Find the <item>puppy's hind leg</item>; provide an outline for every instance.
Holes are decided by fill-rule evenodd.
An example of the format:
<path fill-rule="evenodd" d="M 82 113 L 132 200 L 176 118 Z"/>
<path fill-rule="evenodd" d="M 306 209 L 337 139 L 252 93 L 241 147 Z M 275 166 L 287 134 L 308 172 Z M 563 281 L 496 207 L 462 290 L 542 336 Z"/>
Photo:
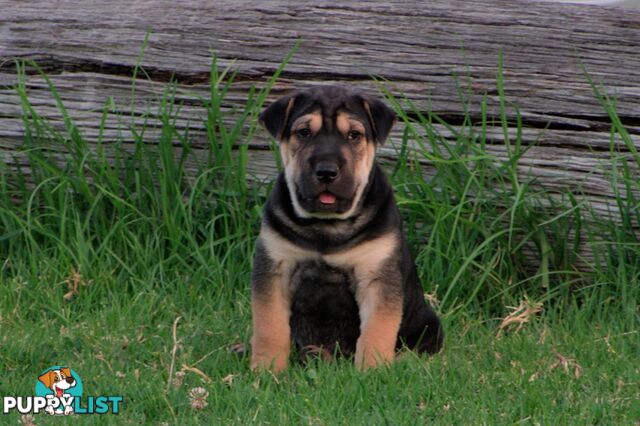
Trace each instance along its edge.
<path fill-rule="evenodd" d="M 397 342 L 405 344 L 411 349 L 419 353 L 435 354 L 442 350 L 444 342 L 444 330 L 438 317 L 430 307 L 426 305 L 419 315 L 419 319 L 416 322 L 417 326 L 411 330 L 410 334 L 401 337 L 402 342 Z"/>

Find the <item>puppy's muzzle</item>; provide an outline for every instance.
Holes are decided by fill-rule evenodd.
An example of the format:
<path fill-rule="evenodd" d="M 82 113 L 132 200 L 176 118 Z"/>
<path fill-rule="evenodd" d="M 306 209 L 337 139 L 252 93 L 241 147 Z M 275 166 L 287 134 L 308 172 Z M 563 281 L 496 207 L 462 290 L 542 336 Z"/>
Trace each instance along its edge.
<path fill-rule="evenodd" d="M 341 170 L 345 164 L 345 160 L 339 152 L 338 148 L 328 141 L 319 144 L 312 156 L 308 159 L 310 168 L 313 175 L 318 182 L 322 184 L 329 184 L 339 179 Z"/>
<path fill-rule="evenodd" d="M 324 161 L 316 163 L 313 169 L 316 179 L 321 183 L 325 183 L 327 184 L 332 182 L 338 178 L 340 172 L 340 168 L 338 164 L 334 162 Z"/>

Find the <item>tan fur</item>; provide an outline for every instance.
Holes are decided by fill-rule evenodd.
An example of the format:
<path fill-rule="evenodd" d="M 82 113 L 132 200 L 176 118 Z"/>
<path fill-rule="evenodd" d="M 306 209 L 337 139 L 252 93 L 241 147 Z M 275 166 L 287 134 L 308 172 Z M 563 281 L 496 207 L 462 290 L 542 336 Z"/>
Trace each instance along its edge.
<path fill-rule="evenodd" d="M 267 252 L 272 261 L 277 264 L 277 273 L 286 275 L 297 262 L 320 256 L 319 253 L 299 247 L 272 230 L 267 226 L 263 226 L 259 237 Z M 288 289 L 289 292 L 294 289 Z"/>
<path fill-rule="evenodd" d="M 294 134 L 299 130 L 308 127 L 314 135 L 320 130 L 322 125 L 322 115 L 318 112 L 314 112 L 300 117 L 291 125 L 291 135 L 288 140 L 281 140 L 280 149 L 281 157 L 286 170 L 290 170 L 290 174 L 295 167 L 292 162 L 296 154 L 299 142 Z"/>
<path fill-rule="evenodd" d="M 379 270 L 386 260 L 393 255 L 399 243 L 397 235 L 390 233 L 373 240 L 339 252 L 324 254 L 296 246 L 264 225 L 260 235 L 260 240 L 269 256 L 276 266 L 273 280 L 268 287 L 270 291 L 266 294 L 253 295 L 252 302 L 254 334 L 252 340 L 252 368 L 271 368 L 276 372 L 285 369 L 290 348 L 290 298 L 295 290 L 290 283 L 291 273 L 298 262 L 311 259 L 323 260 L 330 265 L 352 269 L 356 284 L 355 293 L 361 319 L 361 335 L 356 344 L 356 364 L 359 368 L 366 369 L 392 360 L 395 352 L 395 345 L 402 316 L 402 296 L 391 297 L 381 289 L 400 284 L 379 282 Z M 285 169 L 285 178 L 296 214 L 301 217 L 312 217 L 346 219 L 356 214 L 375 159 L 375 144 L 365 139 L 365 124 L 349 114 L 342 112 L 337 115 L 335 124 L 346 139 L 350 131 L 359 131 L 363 136 L 358 144 L 353 146 L 355 194 L 351 208 L 345 213 L 310 213 L 301 208 L 291 184 L 296 181 L 297 168 L 295 158 L 300 145 L 296 137 L 296 131 L 306 127 L 316 134 L 323 125 L 322 116 L 318 111 L 296 119 L 291 128 L 291 137 L 280 144 L 280 150 Z M 341 233 L 348 224 L 337 224 L 334 229 L 328 228 L 327 233 Z M 360 219 L 366 221 L 368 216 Z"/>
<path fill-rule="evenodd" d="M 377 134 L 376 122 L 373 118 L 372 111 L 371 113 L 371 108 L 369 104 L 365 99 L 363 102 L 363 104 L 364 108 L 367 114 L 373 128 L 374 132 L 376 132 Z"/>
<path fill-rule="evenodd" d="M 331 265 L 345 267 L 353 267 L 355 276 L 359 283 L 373 280 L 380 267 L 394 252 L 398 244 L 398 240 L 395 234 L 389 233 L 375 239 L 361 243 L 354 247 L 339 252 L 328 254 L 323 256 L 324 260 Z"/>
<path fill-rule="evenodd" d="M 346 251 L 324 256 L 326 262 L 333 265 L 353 268 L 357 285 L 355 291 L 355 296 L 358 303 L 361 322 L 361 335 L 357 342 L 356 347 L 355 361 L 358 368 L 365 369 L 379 365 L 393 360 L 398 332 L 402 316 L 402 301 L 400 297 L 395 298 L 386 297 L 382 292 L 383 287 L 391 285 L 399 285 L 399 283 L 384 283 L 378 280 L 378 273 L 382 264 L 390 257 L 397 248 L 398 240 L 395 234 L 389 233 L 378 238 L 358 245 Z"/>
<path fill-rule="evenodd" d="M 359 132 L 363 135 L 362 140 L 355 152 L 354 165 L 354 176 L 356 184 L 356 191 L 351 208 L 347 211 L 338 215 L 332 215 L 331 218 L 346 219 L 356 214 L 360 200 L 368 181 L 369 175 L 374 163 L 375 157 L 375 144 L 371 141 L 364 139 L 365 128 L 363 123 L 346 113 L 342 113 L 337 115 L 336 123 L 339 130 L 346 136 L 349 131 L 355 130 Z"/>
<path fill-rule="evenodd" d="M 53 383 L 54 383 L 56 376 L 54 372 L 53 371 L 49 371 L 39 376 L 38 380 L 39 379 L 46 387 L 46 388 L 50 388 Z"/>
<path fill-rule="evenodd" d="M 385 284 L 374 282 L 369 285 L 360 298 L 364 299 L 360 306 L 361 318 L 361 334 L 356 344 L 355 363 L 356 367 L 362 370 L 392 362 L 395 354 L 395 346 L 402 317 L 402 301 L 385 299 L 380 296 L 380 287 Z"/>
<path fill-rule="evenodd" d="M 353 216 L 357 213 L 362 195 L 367 185 L 368 179 L 375 157 L 375 144 L 368 142 L 362 144 L 364 148 L 361 153 L 360 158 L 356 158 L 354 170 L 354 176 L 356 184 L 356 188 L 351 207 L 346 212 L 340 213 L 312 213 L 308 212 L 301 207 L 297 199 L 297 196 L 291 187 L 291 182 L 295 182 L 295 167 L 292 162 L 285 166 L 285 173 L 287 184 L 295 211 L 300 217 L 307 218 L 313 217 L 327 219 L 347 219 Z M 285 155 L 290 155 L 283 153 L 283 163 Z M 281 150 L 285 145 L 281 145 Z"/>
<path fill-rule="evenodd" d="M 317 133 L 321 129 L 322 125 L 322 115 L 318 112 L 314 112 L 309 114 L 306 114 L 300 117 L 292 124 L 291 129 L 291 134 L 293 134 L 297 131 L 303 128 L 308 127 L 313 134 Z"/>
<path fill-rule="evenodd" d="M 381 265 L 392 255 L 398 244 L 397 235 L 390 233 L 343 251 L 323 255 L 314 251 L 301 249 L 267 227 L 262 227 L 260 239 L 271 259 L 277 265 L 275 275 L 268 295 L 253 296 L 252 301 L 254 335 L 252 339 L 252 368 L 272 368 L 274 372 L 282 371 L 287 365 L 287 360 L 290 350 L 290 298 L 295 289 L 290 287 L 289 281 L 292 270 L 297 262 L 315 258 L 321 259 L 333 266 L 353 268 L 357 284 L 355 294 L 359 307 L 361 322 L 361 335 L 356 345 L 356 367 L 365 369 L 392 361 L 395 351 L 395 345 L 402 315 L 402 302 L 400 297 L 394 298 L 385 297 L 381 289 L 388 284 L 379 281 L 378 272 Z"/>
<path fill-rule="evenodd" d="M 266 368 L 276 372 L 282 371 L 287 367 L 290 350 L 290 328 L 289 324 L 290 310 L 288 298 L 284 297 L 281 285 L 273 285 L 268 295 L 252 295 L 252 311 L 253 335 L 251 340 L 252 350 L 251 369 L 258 369 Z"/>
<path fill-rule="evenodd" d="M 395 351 L 395 345 L 402 316 L 402 301 L 400 297 L 394 298 L 385 297 L 381 290 L 385 286 L 400 284 L 379 282 L 378 275 L 381 266 L 395 251 L 399 242 L 396 234 L 390 233 L 378 238 L 358 245 L 348 250 L 324 256 L 326 262 L 333 265 L 353 268 L 356 282 L 355 296 L 358 303 L 361 322 L 361 335 L 357 342 L 355 360 L 357 368 L 366 369 L 383 363 L 392 361 Z"/>
<path fill-rule="evenodd" d="M 289 117 L 293 107 L 295 99 L 293 98 L 291 98 L 288 103 L 285 112 L 284 120 L 286 124 L 286 121 L 288 120 L 288 116 Z M 279 133 L 277 137 L 278 139 L 282 139 L 282 132 Z M 284 126 L 283 129 L 284 131 Z"/>
<path fill-rule="evenodd" d="M 371 142 L 366 142 L 362 157 L 355 160 L 355 169 L 354 174 L 357 185 L 356 194 L 351 208 L 346 212 L 336 217 L 343 219 L 349 218 L 357 212 L 358 205 L 368 181 L 369 174 L 373 165 L 375 157 L 375 145 Z"/>
<path fill-rule="evenodd" d="M 47 388 L 51 387 L 57 377 L 57 375 L 55 371 L 52 370 L 45 373 L 38 378 Z M 59 370 L 61 374 L 61 379 L 68 377 L 72 377 L 71 371 L 69 367 L 64 367 Z"/>
<path fill-rule="evenodd" d="M 347 211 L 342 213 L 310 213 L 303 209 L 298 200 L 295 192 L 291 186 L 296 180 L 297 167 L 293 160 L 299 144 L 294 132 L 306 126 L 314 133 L 318 132 L 322 126 L 322 115 L 317 111 L 300 117 L 291 125 L 291 135 L 289 140 L 281 140 L 280 153 L 285 169 L 286 180 L 295 212 L 299 216 L 304 218 L 347 219 L 356 214 L 362 194 L 368 181 L 369 173 L 373 165 L 375 157 L 375 144 L 362 138 L 354 159 L 354 176 L 356 184 L 355 194 L 351 208 Z M 346 137 L 349 131 L 356 130 L 365 135 L 365 127 L 363 123 L 347 113 L 339 113 L 336 118 L 336 125 L 341 133 Z"/>
<path fill-rule="evenodd" d="M 272 261 L 277 264 L 277 272 L 287 278 L 287 274 L 296 263 L 313 258 L 320 258 L 330 265 L 340 267 L 353 268 L 357 281 L 369 281 L 373 280 L 382 263 L 392 255 L 398 244 L 397 235 L 389 233 L 373 240 L 368 241 L 351 248 L 337 252 L 322 255 L 318 252 L 301 248 L 287 240 L 266 226 L 260 232 L 260 239 Z M 286 292 L 291 292 L 295 289 L 285 288 Z"/>
<path fill-rule="evenodd" d="M 376 273 L 383 262 L 392 255 L 398 244 L 397 235 L 389 233 L 373 240 L 368 241 L 348 249 L 323 255 L 318 252 L 299 247 L 266 226 L 262 227 L 259 237 L 267 252 L 274 263 L 278 264 L 278 273 L 286 274 L 286 270 L 301 261 L 316 258 L 320 258 L 332 266 L 353 268 L 357 278 L 365 279 L 370 275 Z M 342 232 L 339 228 L 336 232 Z"/>
<path fill-rule="evenodd" d="M 292 270 L 297 261 L 313 256 L 313 252 L 303 250 L 286 240 L 266 226 L 262 226 L 259 238 L 272 261 L 277 265 L 272 282 L 269 285 L 269 291 L 267 295 L 252 295 L 252 316 L 254 333 L 252 339 L 252 358 L 251 365 L 252 369 L 261 368 L 271 368 L 276 372 L 281 371 L 286 368 L 290 349 L 290 328 L 289 323 L 291 294 L 295 289 L 289 287 L 289 281 Z"/>
<path fill-rule="evenodd" d="M 297 168 L 295 162 L 293 161 L 299 146 L 299 143 L 295 134 L 296 131 L 308 126 L 313 133 L 317 133 L 322 128 L 322 115 L 318 112 L 314 112 L 302 116 L 295 120 L 291 127 L 291 135 L 288 140 L 282 140 L 280 146 L 280 153 L 285 169 L 285 173 L 287 184 L 293 204 L 295 212 L 302 217 L 311 217 L 311 215 L 302 208 L 298 201 L 297 196 L 291 187 L 289 182 L 295 182 Z"/>
<path fill-rule="evenodd" d="M 279 147 L 280 153 L 285 169 L 291 168 L 290 165 L 295 154 L 298 142 L 295 136 L 295 132 L 305 127 L 309 127 L 312 132 L 315 133 L 319 131 L 322 125 L 322 115 L 318 112 L 314 112 L 300 117 L 291 125 L 291 136 L 286 140 L 282 138 L 282 134 L 277 136 L 281 143 Z M 288 117 L 293 103 L 291 100 L 286 110 L 286 117 Z"/>
<path fill-rule="evenodd" d="M 354 130 L 360 132 L 363 136 L 365 133 L 365 127 L 363 123 L 359 120 L 346 113 L 338 113 L 336 120 L 336 124 L 339 131 L 346 137 L 349 131 Z"/>

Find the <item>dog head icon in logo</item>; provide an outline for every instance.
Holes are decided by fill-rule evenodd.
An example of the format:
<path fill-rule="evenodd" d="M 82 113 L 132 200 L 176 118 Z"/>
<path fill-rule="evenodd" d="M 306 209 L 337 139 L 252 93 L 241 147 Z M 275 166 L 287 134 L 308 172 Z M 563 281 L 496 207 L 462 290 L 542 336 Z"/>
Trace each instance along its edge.
<path fill-rule="evenodd" d="M 48 402 L 46 412 L 50 414 L 68 415 L 73 413 L 75 404 L 76 397 L 81 397 L 83 389 L 82 381 L 75 371 L 72 370 L 68 367 L 54 366 L 40 373 L 36 387 L 36 396 L 46 397 Z"/>

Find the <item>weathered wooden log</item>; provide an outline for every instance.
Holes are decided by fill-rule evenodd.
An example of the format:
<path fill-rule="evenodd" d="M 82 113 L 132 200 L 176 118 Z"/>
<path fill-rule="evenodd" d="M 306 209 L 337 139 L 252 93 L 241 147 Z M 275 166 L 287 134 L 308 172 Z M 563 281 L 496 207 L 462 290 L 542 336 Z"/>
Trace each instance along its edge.
<path fill-rule="evenodd" d="M 112 105 L 103 134 L 105 140 L 116 139 L 133 142 L 127 128 L 132 116 L 155 113 L 159 95 L 172 77 L 178 81 L 176 96 L 183 104 L 178 124 L 194 136 L 194 149 L 208 149 L 203 126 L 205 111 L 199 98 L 208 96 L 211 56 L 215 54 L 221 67 L 229 66 L 238 73 L 224 107 L 230 109 L 243 104 L 250 85 L 264 85 L 299 38 L 303 42 L 272 91 L 273 98 L 290 89 L 330 82 L 354 85 L 373 92 L 377 91 L 370 75 L 383 77 L 393 93 L 406 95 L 421 111 L 431 111 L 453 124 L 462 122 L 466 107 L 473 120 L 479 121 L 481 100 L 486 95 L 488 115 L 496 117 L 501 113 L 496 83 L 499 51 L 503 52 L 507 120 L 516 123 L 516 105 L 523 121 L 523 144 L 533 145 L 518 163 L 522 176 L 533 176 L 537 185 L 558 193 L 570 191 L 586 198 L 597 212 L 615 215 L 617 209 L 610 177 L 611 120 L 594 95 L 584 70 L 616 100 L 617 111 L 638 150 L 640 141 L 640 12 L 613 8 L 510 0 L 465 2 L 461 0 L 374 2 L 292 2 L 266 1 L 255 3 L 228 0 L 179 2 L 159 0 L 92 2 L 69 0 L 63 2 L 0 0 L 0 151 L 6 164 L 13 166 L 24 160 L 16 153 L 23 136 L 22 108 L 14 87 L 17 81 L 13 58 L 33 59 L 49 74 L 71 116 L 89 142 L 96 142 L 105 102 L 110 97 Z M 27 77 L 28 97 L 39 114 L 61 128 L 63 119 L 43 78 L 36 74 Z M 248 143 L 252 146 L 250 170 L 258 176 L 274 176 L 273 155 L 264 149 L 267 135 L 260 133 Z M 148 78 L 137 80 L 135 101 L 131 95 L 131 80 L 147 31 L 150 39 L 140 63 Z M 501 129 L 490 131 L 490 151 L 499 158 L 507 157 Z M 380 153 L 383 159 L 392 160 L 395 152 L 391 145 Z M 622 156 L 630 151 L 615 137 L 613 143 Z M 399 127 L 391 137 L 397 141 L 401 133 Z M 446 136 L 447 129 L 435 126 Z M 150 143 L 154 132 L 148 131 Z M 425 161 L 427 174 L 431 166 Z"/>

